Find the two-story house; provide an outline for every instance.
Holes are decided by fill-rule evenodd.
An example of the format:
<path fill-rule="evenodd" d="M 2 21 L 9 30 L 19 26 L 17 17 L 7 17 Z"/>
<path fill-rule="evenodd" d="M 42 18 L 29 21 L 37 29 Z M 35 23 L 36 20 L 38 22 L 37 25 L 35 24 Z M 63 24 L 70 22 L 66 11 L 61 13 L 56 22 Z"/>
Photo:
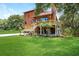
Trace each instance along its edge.
<path fill-rule="evenodd" d="M 58 19 L 57 18 L 56 14 L 54 13 L 57 13 L 53 10 L 48 11 L 44 11 L 37 15 L 35 15 L 35 10 L 32 10 L 24 12 L 24 27 L 26 31 L 33 31 L 33 35 L 35 32 L 36 35 L 40 35 L 51 36 L 60 36 L 61 32 L 61 25 Z"/>

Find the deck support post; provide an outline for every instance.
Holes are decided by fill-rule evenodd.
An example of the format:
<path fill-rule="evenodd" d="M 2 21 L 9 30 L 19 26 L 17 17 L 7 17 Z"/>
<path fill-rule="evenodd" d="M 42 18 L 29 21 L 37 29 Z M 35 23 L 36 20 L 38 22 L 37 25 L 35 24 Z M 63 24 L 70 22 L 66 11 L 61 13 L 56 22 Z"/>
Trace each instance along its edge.
<path fill-rule="evenodd" d="M 40 35 L 42 35 L 42 27 L 40 25 Z"/>
<path fill-rule="evenodd" d="M 50 36 L 50 28 L 48 26 L 47 31 L 48 29 L 47 33 L 48 31 L 48 36 Z"/>
<path fill-rule="evenodd" d="M 44 28 L 42 28 L 42 35 L 44 35 Z"/>
<path fill-rule="evenodd" d="M 59 35 L 58 34 L 57 31 L 58 33 L 57 26 L 58 25 L 55 25 L 55 36 Z"/>

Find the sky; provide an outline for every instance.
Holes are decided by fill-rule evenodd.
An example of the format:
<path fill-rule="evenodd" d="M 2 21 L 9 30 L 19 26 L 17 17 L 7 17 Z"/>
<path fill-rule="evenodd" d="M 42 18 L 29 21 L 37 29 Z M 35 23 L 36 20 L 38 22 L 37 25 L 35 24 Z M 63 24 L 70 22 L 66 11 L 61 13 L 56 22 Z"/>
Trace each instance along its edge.
<path fill-rule="evenodd" d="M 35 4 L 33 3 L 0 3 L 0 19 L 6 19 L 11 15 L 17 14 L 22 15 L 23 15 L 23 12 L 30 10 L 35 9 Z"/>

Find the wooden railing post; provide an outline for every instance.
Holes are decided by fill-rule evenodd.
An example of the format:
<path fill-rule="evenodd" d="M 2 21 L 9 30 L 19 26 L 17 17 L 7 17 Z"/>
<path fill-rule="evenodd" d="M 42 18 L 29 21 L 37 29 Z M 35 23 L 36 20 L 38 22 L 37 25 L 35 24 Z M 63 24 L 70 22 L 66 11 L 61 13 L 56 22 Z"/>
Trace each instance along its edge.
<path fill-rule="evenodd" d="M 40 25 L 40 35 L 42 35 L 42 27 Z"/>

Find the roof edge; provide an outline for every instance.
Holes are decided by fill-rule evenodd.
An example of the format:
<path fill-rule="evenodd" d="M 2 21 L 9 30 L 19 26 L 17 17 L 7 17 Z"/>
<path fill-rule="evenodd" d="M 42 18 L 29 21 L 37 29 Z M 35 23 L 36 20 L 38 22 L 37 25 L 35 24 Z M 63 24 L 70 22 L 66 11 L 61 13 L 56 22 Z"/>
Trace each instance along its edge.
<path fill-rule="evenodd" d="M 29 13 L 27 12 L 35 11 L 35 9 L 33 9 L 31 10 L 26 11 L 23 13 Z"/>

